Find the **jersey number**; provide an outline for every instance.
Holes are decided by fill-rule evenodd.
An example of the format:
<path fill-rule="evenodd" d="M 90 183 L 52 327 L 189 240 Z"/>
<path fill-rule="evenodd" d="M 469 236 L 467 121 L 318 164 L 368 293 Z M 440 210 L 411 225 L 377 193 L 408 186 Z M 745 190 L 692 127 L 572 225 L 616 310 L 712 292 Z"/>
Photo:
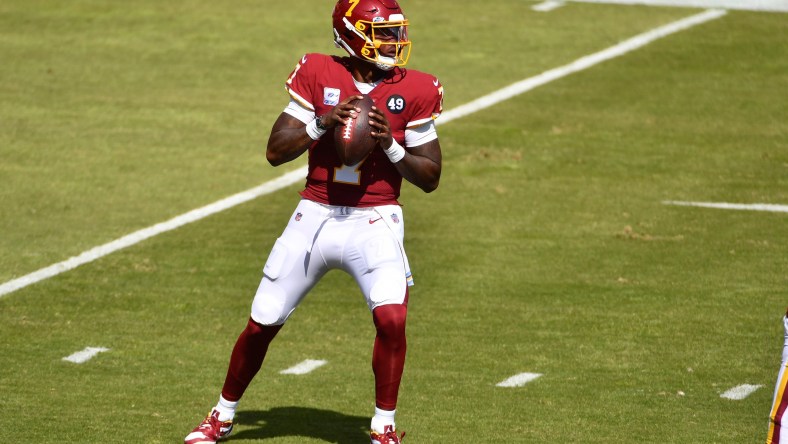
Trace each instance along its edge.
<path fill-rule="evenodd" d="M 401 97 L 392 97 L 389 101 L 387 105 L 390 110 L 395 110 L 400 111 L 404 109 L 404 99 Z"/>
<path fill-rule="evenodd" d="M 357 6 L 360 0 L 350 0 L 348 1 L 352 4 L 351 5 L 345 15 L 346 17 L 350 17 L 354 8 Z"/>
<path fill-rule="evenodd" d="M 360 185 L 360 173 L 361 165 L 365 162 L 361 160 L 358 164 L 349 166 L 345 165 L 334 169 L 334 174 L 333 181 L 339 183 L 354 185 Z"/>
<path fill-rule="evenodd" d="M 304 55 L 294 69 L 294 70 L 289 78 L 287 79 L 286 84 L 291 85 L 297 73 L 301 68 L 304 63 L 306 63 L 306 55 Z"/>

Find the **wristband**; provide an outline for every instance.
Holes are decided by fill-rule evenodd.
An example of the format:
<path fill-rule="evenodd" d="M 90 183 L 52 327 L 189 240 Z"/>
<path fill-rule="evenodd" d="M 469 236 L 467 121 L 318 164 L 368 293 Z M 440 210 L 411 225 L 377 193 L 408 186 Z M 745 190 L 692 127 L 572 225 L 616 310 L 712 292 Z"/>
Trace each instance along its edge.
<path fill-rule="evenodd" d="M 322 119 L 323 116 L 318 116 L 317 118 L 316 116 L 315 122 L 317 129 L 321 130 L 325 130 L 324 131 L 328 129 L 326 126 L 324 126 Z"/>
<path fill-rule="evenodd" d="M 327 130 L 318 128 L 317 122 L 317 118 L 309 122 L 306 126 L 306 131 L 310 138 L 314 140 L 318 140 L 321 136 L 325 134 Z"/>
<path fill-rule="evenodd" d="M 396 140 L 392 139 L 393 141 L 392 145 L 388 149 L 384 149 L 384 152 L 388 157 L 392 163 L 397 163 L 405 157 L 406 151 Z"/>

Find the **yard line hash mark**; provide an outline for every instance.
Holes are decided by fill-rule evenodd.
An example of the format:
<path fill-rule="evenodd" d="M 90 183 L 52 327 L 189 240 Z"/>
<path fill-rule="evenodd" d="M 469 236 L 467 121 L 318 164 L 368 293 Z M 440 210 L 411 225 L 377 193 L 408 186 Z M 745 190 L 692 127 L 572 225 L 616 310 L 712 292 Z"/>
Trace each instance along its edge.
<path fill-rule="evenodd" d="M 531 373 L 525 372 L 510 377 L 503 381 L 495 385 L 498 387 L 520 387 L 542 376 L 542 374 L 536 373 Z"/>
<path fill-rule="evenodd" d="M 78 267 L 162 233 L 167 232 L 264 195 L 272 193 L 304 179 L 308 168 L 304 166 L 256 187 L 183 214 L 167 221 L 137 231 L 105 244 L 93 248 L 73 257 L 4 283 L 0 287 L 0 297 L 20 289 Z M 443 113 L 435 125 L 442 125 L 487 108 L 563 77 L 589 68 L 595 65 L 638 49 L 654 41 L 672 34 L 726 15 L 726 10 L 707 10 L 638 35 L 599 52 L 583 57 L 569 64 L 520 81 Z"/>
<path fill-rule="evenodd" d="M 308 359 L 294 366 L 284 370 L 280 371 L 280 374 L 284 374 L 303 375 L 309 373 L 322 366 L 328 363 L 324 360 L 314 360 Z"/>
<path fill-rule="evenodd" d="M 106 352 L 110 350 L 109 348 L 99 347 L 87 347 L 80 351 L 74 353 L 66 357 L 62 358 L 62 360 L 70 362 L 77 364 L 81 364 L 86 362 L 102 352 Z"/>
<path fill-rule="evenodd" d="M 737 386 L 730 389 L 720 395 L 721 399 L 722 398 L 733 400 L 742 400 L 746 398 L 753 393 L 762 387 L 762 385 L 757 385 L 743 384 L 738 386 Z"/>
<path fill-rule="evenodd" d="M 531 7 L 532 10 L 542 12 L 548 12 L 563 6 L 566 4 L 563 0 L 548 0 L 541 3 L 535 5 Z"/>
<path fill-rule="evenodd" d="M 770 204 L 757 203 L 753 204 L 718 203 L 710 202 L 696 202 L 674 201 L 663 201 L 662 203 L 666 205 L 685 206 L 699 207 L 719 209 L 734 210 L 759 211 L 788 213 L 788 205 Z"/>

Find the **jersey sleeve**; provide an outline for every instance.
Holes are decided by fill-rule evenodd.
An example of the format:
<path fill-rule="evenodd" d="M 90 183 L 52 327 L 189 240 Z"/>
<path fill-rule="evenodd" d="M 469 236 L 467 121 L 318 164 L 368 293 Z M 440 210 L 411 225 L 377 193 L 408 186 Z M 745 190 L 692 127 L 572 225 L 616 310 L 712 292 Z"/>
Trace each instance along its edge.
<path fill-rule="evenodd" d="M 407 124 L 407 128 L 410 129 L 423 125 L 438 118 L 442 112 L 443 108 L 443 96 L 444 90 L 442 85 L 437 78 L 425 75 L 418 83 L 418 95 L 416 101 L 416 108 L 414 113 Z"/>
<path fill-rule="evenodd" d="M 420 146 L 438 138 L 438 137 L 434 121 L 431 120 L 424 124 L 410 128 L 405 130 L 405 146 L 411 148 Z"/>
<path fill-rule="evenodd" d="M 312 102 L 314 95 L 316 73 L 319 72 L 320 66 L 321 59 L 319 54 L 306 54 L 301 58 L 288 78 L 285 85 L 288 92 L 293 100 L 303 107 L 313 112 L 315 108 Z"/>
<path fill-rule="evenodd" d="M 304 107 L 298 103 L 295 99 L 291 98 L 291 99 L 286 107 L 283 112 L 297 119 L 303 123 L 307 124 L 316 118 L 315 113 Z"/>

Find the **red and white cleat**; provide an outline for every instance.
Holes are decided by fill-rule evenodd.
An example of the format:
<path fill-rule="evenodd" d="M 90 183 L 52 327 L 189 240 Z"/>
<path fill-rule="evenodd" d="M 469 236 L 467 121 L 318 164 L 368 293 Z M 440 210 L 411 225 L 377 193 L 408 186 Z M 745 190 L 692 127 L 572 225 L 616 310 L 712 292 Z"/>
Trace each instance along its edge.
<path fill-rule="evenodd" d="M 370 431 L 371 444 L 401 444 L 401 440 L 406 436 L 404 431 L 401 436 L 397 436 L 395 429 L 391 426 L 385 426 L 384 432 L 383 434 L 379 434 L 374 431 Z"/>
<path fill-rule="evenodd" d="M 214 444 L 219 440 L 225 438 L 231 433 L 233 426 L 233 421 L 225 421 L 223 422 L 218 419 L 219 415 L 218 411 L 214 409 L 203 421 L 200 425 L 195 428 L 184 440 L 184 444 Z"/>

